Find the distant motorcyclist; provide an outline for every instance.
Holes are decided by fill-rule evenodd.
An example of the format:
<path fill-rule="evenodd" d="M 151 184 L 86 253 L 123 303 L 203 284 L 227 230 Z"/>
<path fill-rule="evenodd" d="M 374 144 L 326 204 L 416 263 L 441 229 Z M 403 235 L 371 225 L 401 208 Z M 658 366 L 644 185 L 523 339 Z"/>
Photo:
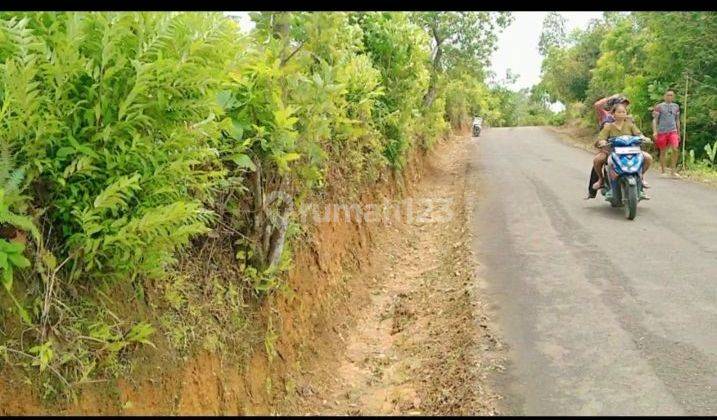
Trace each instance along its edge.
<path fill-rule="evenodd" d="M 474 136 L 478 136 L 480 134 L 483 118 L 478 116 L 474 116 L 472 124 L 472 131 Z"/>

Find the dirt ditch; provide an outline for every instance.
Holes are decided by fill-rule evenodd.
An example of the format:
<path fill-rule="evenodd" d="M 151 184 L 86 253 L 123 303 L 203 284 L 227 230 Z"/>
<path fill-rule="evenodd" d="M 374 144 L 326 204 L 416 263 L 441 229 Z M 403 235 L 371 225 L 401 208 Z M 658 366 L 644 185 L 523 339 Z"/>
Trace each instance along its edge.
<path fill-rule="evenodd" d="M 467 144 L 472 139 L 465 137 L 439 146 L 428 158 L 421 182 L 417 184 L 412 199 L 424 217 L 387 226 L 375 231 L 370 268 L 356 275 L 355 285 L 366 284 L 370 299 L 357 310 L 354 319 L 337 331 L 341 345 L 326 358 L 315 360 L 301 387 L 307 392 L 286 411 L 294 413 L 367 415 L 402 414 L 490 415 L 497 413 L 495 401 L 499 398 L 486 386 L 486 376 L 501 366 L 501 345 L 485 321 L 481 302 L 474 289 L 475 262 L 470 251 L 470 234 L 467 222 L 466 194 Z"/>

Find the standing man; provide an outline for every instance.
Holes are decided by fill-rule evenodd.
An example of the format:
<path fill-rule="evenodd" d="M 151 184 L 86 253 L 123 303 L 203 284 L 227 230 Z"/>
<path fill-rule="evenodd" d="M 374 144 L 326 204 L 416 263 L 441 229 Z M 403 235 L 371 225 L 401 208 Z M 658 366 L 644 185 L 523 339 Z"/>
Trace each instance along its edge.
<path fill-rule="evenodd" d="M 658 104 L 654 107 L 652 125 L 654 142 L 659 151 L 660 157 L 660 165 L 661 173 L 665 175 L 665 169 L 667 150 L 665 149 L 670 149 L 671 155 L 671 162 L 668 166 L 670 167 L 672 176 L 679 178 L 680 176 L 676 171 L 676 166 L 678 158 L 678 148 L 680 140 L 679 133 L 680 127 L 679 116 L 680 112 L 679 105 L 673 102 L 675 94 L 673 90 L 667 90 L 664 96 L 664 102 Z"/>

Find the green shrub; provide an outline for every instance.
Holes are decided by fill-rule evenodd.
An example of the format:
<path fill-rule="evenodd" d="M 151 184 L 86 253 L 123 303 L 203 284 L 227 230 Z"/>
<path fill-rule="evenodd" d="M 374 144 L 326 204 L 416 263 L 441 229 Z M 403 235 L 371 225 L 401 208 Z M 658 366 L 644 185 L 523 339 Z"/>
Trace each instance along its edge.
<path fill-rule="evenodd" d="M 291 265 L 291 240 L 301 233 L 285 197 L 297 204 L 331 191 L 356 190 L 378 179 L 382 171 L 401 169 L 412 146 L 430 147 L 434 141 L 478 112 L 489 120 L 502 118 L 497 103 L 483 82 L 481 71 L 456 70 L 437 83 L 438 95 L 428 108 L 422 103 L 429 84 L 430 44 L 427 33 L 401 13 L 254 13 L 255 29 L 249 36 L 240 36 L 235 23 L 218 13 L 39 13 L 0 13 L 0 229 L 30 234 L 27 245 L 13 241 L 9 234 L 0 235 L 0 280 L 9 293 L 17 277 L 26 281 L 25 297 L 10 295 L 32 333 L 24 333 L 21 350 L 2 344 L 3 353 L 26 357 L 46 375 L 50 372 L 69 389 L 101 368 L 117 375 L 120 354 L 136 344 L 151 344 L 154 327 L 141 319 L 121 320 L 109 308 L 108 290 L 119 290 L 142 298 L 147 283 L 162 291 L 176 274 L 172 269 L 176 261 L 199 259 L 196 264 L 213 264 L 201 246 L 218 239 L 238 261 L 240 284 L 211 286 L 237 295 L 246 287 L 261 297 L 284 286 L 279 275 Z M 172 292 L 163 297 L 172 312 L 160 318 L 165 338 L 187 350 L 190 328 L 170 328 L 173 320 L 197 320 L 200 315 L 182 313 L 196 306 L 182 303 L 183 297 Z M 218 348 L 215 334 L 204 331 L 208 349 Z M 198 296 L 206 290 L 194 283 L 186 296 Z M 236 305 L 236 299 L 225 296 L 216 305 Z M 183 251 L 195 239 L 197 254 Z M 193 283 L 210 282 L 204 278 L 192 278 Z"/>
<path fill-rule="evenodd" d="M 565 111 L 564 110 L 554 114 L 550 117 L 549 124 L 555 126 L 561 126 L 565 124 L 567 120 L 567 116 Z"/>
<path fill-rule="evenodd" d="M 2 60 L 3 113 L 0 117 L 0 137 L 6 139 L 30 181 L 44 190 L 35 203 L 48 209 L 46 216 L 53 229 L 54 252 L 61 258 L 69 257 L 72 272 L 108 278 L 142 275 L 160 275 L 173 260 L 173 252 L 194 236 L 207 231 L 210 215 L 204 204 L 212 200 L 212 191 L 223 172 L 217 161 L 216 144 L 219 132 L 213 93 L 224 70 L 233 29 L 229 21 L 218 15 L 189 13 L 30 13 L 17 24 L 14 17 L 2 22 L 12 36 L 5 43 L 18 52 Z"/>
<path fill-rule="evenodd" d="M 429 54 L 428 47 L 428 37 L 419 27 L 409 21 L 408 16 L 400 13 L 360 13 L 353 16 L 363 31 L 363 42 L 366 53 L 370 56 L 373 64 L 380 72 L 385 94 L 376 102 L 374 114 L 384 142 L 384 154 L 392 168 L 401 168 L 405 163 L 406 152 L 412 145 L 412 140 L 409 135 L 410 125 L 416 123 L 415 117 L 419 116 L 422 98 L 428 86 L 429 72 L 427 67 Z"/>

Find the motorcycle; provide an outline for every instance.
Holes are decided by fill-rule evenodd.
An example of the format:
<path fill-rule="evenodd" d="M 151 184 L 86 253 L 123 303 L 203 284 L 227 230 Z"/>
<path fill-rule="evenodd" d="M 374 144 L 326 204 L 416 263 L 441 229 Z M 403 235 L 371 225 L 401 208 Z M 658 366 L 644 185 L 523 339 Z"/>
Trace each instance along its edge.
<path fill-rule="evenodd" d="M 477 120 L 473 120 L 473 137 L 477 137 L 480 136 L 480 129 L 482 124 L 483 126 L 483 120 L 481 119 L 475 119 Z"/>
<path fill-rule="evenodd" d="M 612 207 L 624 207 L 626 219 L 633 220 L 637 215 L 637 203 L 643 199 L 640 194 L 643 188 L 642 181 L 642 170 L 644 159 L 641 146 L 643 139 L 639 136 L 620 136 L 607 140 L 610 150 L 608 161 L 603 168 L 603 179 L 609 181 L 601 191 Z"/>
<path fill-rule="evenodd" d="M 472 127 L 472 133 L 473 137 L 479 137 L 480 135 L 481 127 L 479 124 L 475 124 L 475 122 Z"/>

